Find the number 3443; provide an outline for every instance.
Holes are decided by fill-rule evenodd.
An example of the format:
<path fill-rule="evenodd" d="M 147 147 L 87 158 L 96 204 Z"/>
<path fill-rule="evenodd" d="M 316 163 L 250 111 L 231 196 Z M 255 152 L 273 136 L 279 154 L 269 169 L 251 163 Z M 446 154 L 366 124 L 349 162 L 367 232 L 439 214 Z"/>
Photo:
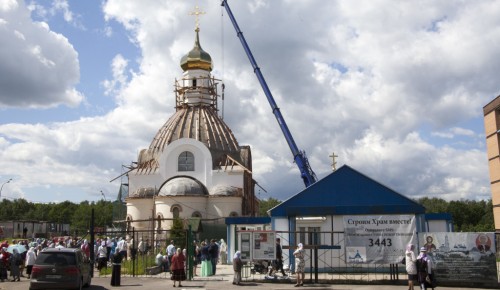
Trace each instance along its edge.
<path fill-rule="evenodd" d="M 369 239 L 369 247 L 378 246 L 385 246 L 389 247 L 392 246 L 392 242 L 391 239 L 387 238 L 389 239 L 379 239 L 373 240 L 375 239 Z"/>

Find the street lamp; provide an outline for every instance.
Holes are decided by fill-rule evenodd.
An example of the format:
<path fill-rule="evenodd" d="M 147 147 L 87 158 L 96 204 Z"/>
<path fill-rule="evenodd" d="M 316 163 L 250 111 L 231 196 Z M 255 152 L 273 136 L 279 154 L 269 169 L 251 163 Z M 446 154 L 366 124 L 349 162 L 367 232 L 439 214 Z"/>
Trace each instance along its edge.
<path fill-rule="evenodd" d="M 2 190 L 5 184 L 10 183 L 11 180 L 12 182 L 12 178 L 10 178 L 10 179 L 3 183 L 1 187 L 0 188 L 0 198 L 1 196 Z"/>

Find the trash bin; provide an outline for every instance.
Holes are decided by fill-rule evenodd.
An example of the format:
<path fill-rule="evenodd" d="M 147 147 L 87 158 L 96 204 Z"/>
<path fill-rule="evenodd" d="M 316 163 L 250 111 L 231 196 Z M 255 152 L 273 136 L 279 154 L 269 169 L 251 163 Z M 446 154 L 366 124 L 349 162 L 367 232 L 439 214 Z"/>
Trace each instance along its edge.
<path fill-rule="evenodd" d="M 120 286 L 121 280 L 121 267 L 122 257 L 118 252 L 114 254 L 112 258 L 112 269 L 111 282 L 111 286 Z"/>

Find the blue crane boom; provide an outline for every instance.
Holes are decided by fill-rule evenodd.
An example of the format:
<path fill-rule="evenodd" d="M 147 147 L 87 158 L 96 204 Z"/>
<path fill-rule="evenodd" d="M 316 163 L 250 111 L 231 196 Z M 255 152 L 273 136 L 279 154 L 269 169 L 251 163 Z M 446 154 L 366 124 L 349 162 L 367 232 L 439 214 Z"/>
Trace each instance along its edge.
<path fill-rule="evenodd" d="M 247 55 L 256 75 L 267 98 L 284 136 L 294 157 L 294 160 L 300 171 L 305 186 L 308 187 L 316 182 L 317 178 L 311 167 L 304 151 L 299 150 L 291 134 L 281 113 L 263 76 L 241 31 L 236 21 L 226 0 L 223 0 L 221 5 L 224 6 L 231 21 L 237 33 L 237 35 Z"/>

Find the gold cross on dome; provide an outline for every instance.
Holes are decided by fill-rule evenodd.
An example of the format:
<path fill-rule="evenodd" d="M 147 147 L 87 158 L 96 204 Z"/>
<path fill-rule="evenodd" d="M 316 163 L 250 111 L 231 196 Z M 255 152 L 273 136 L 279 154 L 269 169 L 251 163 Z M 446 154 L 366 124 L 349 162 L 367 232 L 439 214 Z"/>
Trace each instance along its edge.
<path fill-rule="evenodd" d="M 200 29 L 199 28 L 199 16 L 207 13 L 199 10 L 199 6 L 196 5 L 195 8 L 195 10 L 189 13 L 189 15 L 193 15 L 195 16 L 195 20 L 196 30 Z"/>

